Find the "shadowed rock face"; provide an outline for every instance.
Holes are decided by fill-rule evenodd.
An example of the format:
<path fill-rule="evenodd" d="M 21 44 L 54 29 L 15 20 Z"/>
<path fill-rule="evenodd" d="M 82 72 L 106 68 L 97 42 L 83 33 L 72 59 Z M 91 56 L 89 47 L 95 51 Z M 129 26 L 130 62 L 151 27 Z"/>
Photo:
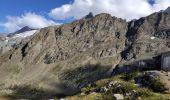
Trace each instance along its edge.
<path fill-rule="evenodd" d="M 97 75 L 98 71 L 98 66 L 96 70 L 91 70 L 96 73 L 94 75 L 96 80 L 104 77 L 104 73 L 111 74 L 112 70 L 112 67 L 120 63 L 124 63 L 129 61 L 133 61 L 137 59 L 141 59 L 145 58 L 152 57 L 158 53 L 161 52 L 170 50 L 169 30 L 170 28 L 170 13 L 160 12 L 159 13 L 155 13 L 149 16 L 135 21 L 127 22 L 119 18 L 113 17 L 111 15 L 103 13 L 91 18 L 79 20 L 69 24 L 65 24 L 60 26 L 54 26 L 41 29 L 38 33 L 30 37 L 28 41 L 21 42 L 19 45 L 12 49 L 8 52 L 0 56 L 0 68 L 3 72 L 0 75 L 0 80 L 4 80 L 5 86 L 7 88 L 11 86 L 18 85 L 30 85 L 37 88 L 41 88 L 49 90 L 55 90 L 55 93 L 59 93 L 56 91 L 57 87 L 56 84 L 63 84 L 69 87 L 74 84 L 75 87 L 72 92 L 80 86 L 80 82 L 78 85 L 76 82 L 81 81 L 84 77 L 87 81 L 82 83 L 88 83 L 92 82 L 94 78 L 92 80 L 85 72 L 83 75 L 79 74 L 76 69 L 79 67 L 81 68 L 85 65 L 95 64 L 100 62 L 104 66 L 99 68 L 99 72 L 102 68 L 106 68 L 105 65 L 109 66 L 105 72 L 100 72 L 103 74 Z M 63 94 L 72 94 L 65 91 L 64 90 Z M 70 70 L 71 74 L 67 74 Z M 86 71 L 84 68 L 83 71 Z M 75 76 L 74 73 L 77 73 Z M 73 77 L 71 76 L 73 73 Z M 83 84 L 84 86 L 87 84 Z M 88 71 L 92 69 L 87 70 Z"/>
<path fill-rule="evenodd" d="M 89 14 L 84 17 L 84 19 L 90 19 L 94 17 L 92 12 L 89 13 Z"/>

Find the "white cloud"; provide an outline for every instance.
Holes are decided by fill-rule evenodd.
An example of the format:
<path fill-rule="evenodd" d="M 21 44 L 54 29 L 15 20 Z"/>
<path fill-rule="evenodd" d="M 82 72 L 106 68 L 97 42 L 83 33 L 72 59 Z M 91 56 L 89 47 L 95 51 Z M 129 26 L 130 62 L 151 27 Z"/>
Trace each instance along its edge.
<path fill-rule="evenodd" d="M 122 18 L 129 20 L 146 16 L 152 13 L 160 10 L 165 9 L 169 6 L 170 6 L 170 0 L 155 0 L 155 4 L 151 5 L 147 0 L 74 0 L 73 3 L 62 5 L 62 6 L 51 10 L 49 14 L 51 17 L 58 20 L 58 19 L 63 20 L 72 17 L 76 19 L 82 18 L 84 16 L 90 12 L 93 12 L 94 14 L 105 13 L 109 13 L 113 16 L 119 17 Z"/>
<path fill-rule="evenodd" d="M 155 0 L 155 4 L 153 5 L 153 9 L 156 11 L 164 9 L 162 10 L 164 10 L 168 7 L 170 6 L 170 0 Z"/>
<path fill-rule="evenodd" d="M 46 19 L 46 18 L 40 15 L 38 15 L 34 13 L 25 13 L 24 15 L 20 16 L 7 16 L 7 21 L 5 23 L 1 23 L 0 26 L 5 28 L 6 31 L 11 32 L 15 31 L 25 26 L 29 26 L 31 28 L 41 28 L 53 25 L 57 25 L 59 23 L 55 23 L 54 21 Z"/>

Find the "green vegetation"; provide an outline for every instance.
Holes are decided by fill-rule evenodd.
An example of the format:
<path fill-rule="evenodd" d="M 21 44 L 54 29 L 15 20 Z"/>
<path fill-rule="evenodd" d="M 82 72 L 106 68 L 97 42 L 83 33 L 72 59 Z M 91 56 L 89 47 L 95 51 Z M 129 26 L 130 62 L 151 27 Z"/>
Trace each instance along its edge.
<path fill-rule="evenodd" d="M 23 68 L 18 65 L 13 65 L 15 66 L 12 66 L 8 67 L 10 66 L 6 67 L 6 70 L 11 73 L 10 76 L 11 79 L 16 79 L 17 80 L 18 79 L 20 74 L 22 70 L 22 69 Z"/>
<path fill-rule="evenodd" d="M 59 73 L 62 68 L 60 64 L 61 63 L 57 64 L 57 65 L 53 67 L 51 71 L 52 71 L 52 73 L 56 74 L 58 71 Z"/>
<path fill-rule="evenodd" d="M 82 95 L 77 95 L 69 97 L 66 97 L 66 100 L 103 100 L 103 95 L 99 93 L 93 93 L 95 94 Z M 109 99 L 104 99 L 107 100 Z"/>
<path fill-rule="evenodd" d="M 21 72 L 22 68 L 17 65 L 11 67 L 7 67 L 7 70 L 12 73 L 15 74 L 19 74 Z"/>
<path fill-rule="evenodd" d="M 142 97 L 150 97 L 154 95 L 154 93 L 150 90 L 146 88 L 139 88 L 135 91 L 137 91 L 137 96 Z"/>
<path fill-rule="evenodd" d="M 101 87 L 106 85 L 112 80 L 107 79 L 103 79 L 101 80 L 100 80 L 96 82 L 95 81 L 96 87 L 97 88 L 101 88 Z"/>
<path fill-rule="evenodd" d="M 138 74 L 138 72 L 134 71 L 136 72 L 127 73 L 129 72 L 124 73 L 122 78 L 126 81 L 129 81 L 134 79 Z"/>
<path fill-rule="evenodd" d="M 21 68 L 20 67 L 16 67 L 16 69 L 14 71 L 15 74 L 19 74 L 21 72 Z"/>
<path fill-rule="evenodd" d="M 9 100 L 17 100 L 22 98 L 27 99 L 36 100 L 40 100 L 40 97 L 41 99 L 43 95 L 45 98 L 46 94 L 47 96 L 46 91 L 42 90 L 44 89 L 35 88 L 30 85 L 27 85 L 23 86 L 16 86 L 9 88 L 10 89 L 6 92 L 11 92 L 3 95 L 1 95 L 5 97 L 6 99 L 6 97 L 11 99 Z"/>
<path fill-rule="evenodd" d="M 155 92 L 160 92 L 161 93 L 166 91 L 169 89 L 165 86 L 167 85 L 161 81 L 160 78 L 155 78 L 148 75 L 144 75 L 140 77 L 140 81 L 142 85 L 149 88 Z"/>
<path fill-rule="evenodd" d="M 165 100 L 169 98 L 170 96 L 170 94 L 163 94 L 159 93 L 161 89 L 161 91 L 166 89 L 164 84 L 158 78 L 154 80 L 148 80 L 148 77 L 144 76 L 139 78 L 146 81 L 146 80 L 152 85 L 140 87 L 134 83 L 136 82 L 133 80 L 140 76 L 139 73 L 140 72 L 133 72 L 131 73 L 126 73 L 108 78 L 106 79 L 102 79 L 97 81 L 92 84 L 88 85 L 88 86 L 81 89 L 81 93 L 85 93 L 83 95 L 79 94 L 76 95 L 71 97 L 67 97 L 67 99 L 72 100 L 77 100 L 81 99 L 86 100 L 95 100 L 97 99 L 95 98 L 99 97 L 101 98 L 96 100 L 100 100 L 113 100 L 114 93 L 115 94 L 120 94 L 124 95 L 125 100 L 134 100 L 138 99 L 143 100 Z M 102 91 L 102 89 L 105 87 L 109 89 L 106 91 Z M 111 87 L 109 87 L 109 83 L 110 84 L 113 83 Z M 91 98 L 92 97 L 94 98 Z"/>
<path fill-rule="evenodd" d="M 97 88 L 93 87 L 85 87 L 87 88 L 82 88 L 81 91 L 85 93 L 89 93 L 93 91 L 96 91 Z"/>
<path fill-rule="evenodd" d="M 134 85 L 134 84 L 130 82 L 126 82 L 122 81 L 121 83 L 120 81 L 120 87 L 113 87 L 112 92 L 115 93 L 125 94 L 132 91 L 132 90 L 136 90 L 138 87 Z"/>

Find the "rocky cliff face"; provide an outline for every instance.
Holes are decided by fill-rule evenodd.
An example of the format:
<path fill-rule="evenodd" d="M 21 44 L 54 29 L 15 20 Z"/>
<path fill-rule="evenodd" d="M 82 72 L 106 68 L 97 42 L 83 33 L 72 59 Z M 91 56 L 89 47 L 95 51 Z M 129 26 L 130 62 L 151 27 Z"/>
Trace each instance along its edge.
<path fill-rule="evenodd" d="M 158 12 L 160 13 L 155 13 L 147 17 L 142 18 L 138 20 L 129 22 L 128 31 L 126 35 L 127 39 L 126 43 L 126 47 L 125 51 L 123 51 L 122 55 L 124 59 L 128 60 L 142 58 L 152 57 L 155 55 L 159 54 L 159 53 L 168 51 L 170 48 L 170 39 L 169 35 L 170 23 L 170 13 L 162 12 Z"/>
<path fill-rule="evenodd" d="M 17 59 L 25 64 L 35 64 L 39 62 L 44 62 L 42 63 L 49 64 L 54 63 L 58 61 L 61 61 L 69 59 L 76 55 L 78 55 L 86 52 L 88 57 L 94 58 L 111 57 L 115 56 L 121 52 L 125 47 L 125 39 L 126 39 L 125 35 L 127 31 L 127 24 L 124 20 L 116 18 L 113 17 L 108 14 L 102 14 L 98 15 L 94 18 L 86 20 L 82 20 L 74 22 L 70 24 L 60 26 L 52 27 L 45 28 L 40 30 L 40 32 L 33 37 L 29 42 L 19 48 L 18 48 L 13 52 L 11 52 L 11 60 L 16 59 L 17 57 Z"/>
<path fill-rule="evenodd" d="M 0 54 L 2 55 L 6 52 L 7 52 L 13 48 L 17 48 L 15 47 L 18 46 L 24 42 L 29 41 L 30 37 L 34 34 L 38 32 L 38 30 L 32 29 L 26 26 L 27 27 L 24 27 L 21 29 L 13 33 L 6 34 L 4 33 L 5 34 L 0 34 Z"/>
<path fill-rule="evenodd" d="M 4 87 L 8 88 L 12 86 L 16 86 L 29 85 L 29 86 L 41 88 L 46 90 L 55 91 L 54 93 L 59 93 L 70 94 L 74 93 L 77 89 L 82 87 L 91 82 L 101 78 L 105 77 L 110 74 L 112 70 L 117 64 L 144 58 L 152 57 L 160 52 L 162 52 L 170 50 L 170 14 L 166 12 L 158 12 L 160 13 L 155 13 L 147 17 L 136 20 L 129 22 L 112 16 L 108 14 L 101 14 L 86 19 L 82 19 L 69 24 L 65 24 L 60 26 L 47 27 L 42 29 L 36 34 L 30 37 L 28 41 L 24 41 L 14 48 L 4 54 L 0 56 L 0 68 L 2 72 L 0 75 L 0 80 L 4 80 L 0 83 L 5 83 Z M 100 66 L 95 67 L 97 63 L 100 63 Z"/>

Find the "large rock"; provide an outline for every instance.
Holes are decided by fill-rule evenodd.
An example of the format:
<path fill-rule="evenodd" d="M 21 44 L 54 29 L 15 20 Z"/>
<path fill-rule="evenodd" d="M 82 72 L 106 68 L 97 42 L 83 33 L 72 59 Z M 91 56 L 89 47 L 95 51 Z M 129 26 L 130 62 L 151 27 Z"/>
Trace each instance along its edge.
<path fill-rule="evenodd" d="M 117 100 L 124 100 L 124 96 L 121 94 L 114 94 L 114 99 Z"/>

